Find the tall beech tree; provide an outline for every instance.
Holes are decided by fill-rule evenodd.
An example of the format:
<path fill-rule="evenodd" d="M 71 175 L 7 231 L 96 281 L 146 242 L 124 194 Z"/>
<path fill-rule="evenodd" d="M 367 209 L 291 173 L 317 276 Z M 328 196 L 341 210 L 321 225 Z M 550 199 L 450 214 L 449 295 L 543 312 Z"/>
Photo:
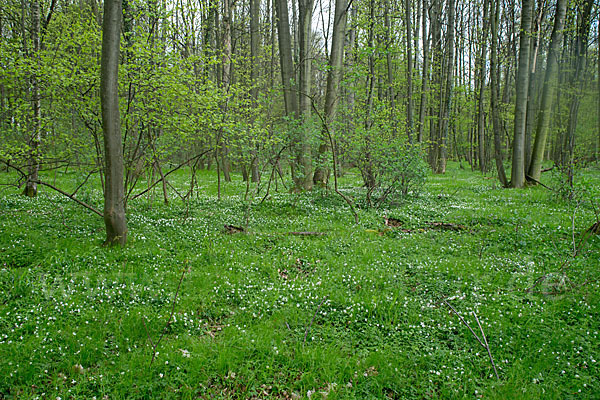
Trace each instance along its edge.
<path fill-rule="evenodd" d="M 563 40 L 563 33 L 568 0 L 557 0 L 554 20 L 554 24 L 547 56 L 546 68 L 540 107 L 537 122 L 535 138 L 530 165 L 528 171 L 528 178 L 535 182 L 540 180 L 541 174 L 541 168 L 549 130 L 553 103 L 558 82 L 558 61 L 560 46 Z"/>
<path fill-rule="evenodd" d="M 122 0 L 104 0 L 103 32 L 101 62 L 100 95 L 104 138 L 105 168 L 104 219 L 106 227 L 106 236 L 105 245 L 125 245 L 127 238 L 127 227 L 124 203 L 123 166 L 123 154 L 119 105 L 118 80 L 120 39 L 122 12 Z"/>
<path fill-rule="evenodd" d="M 32 58 L 35 68 L 31 78 L 32 84 L 31 100 L 33 112 L 32 119 L 33 130 L 29 140 L 29 157 L 28 174 L 25 186 L 24 193 L 26 196 L 33 197 L 37 196 L 38 188 L 38 177 L 40 166 L 40 154 L 39 154 L 41 138 L 41 103 L 39 83 L 40 51 L 40 7 L 39 0 L 35 0 L 31 2 L 32 27 L 31 33 L 33 48 Z"/>
<path fill-rule="evenodd" d="M 313 181 L 317 184 L 324 186 L 327 182 L 329 174 L 329 170 L 327 166 L 323 165 L 325 161 L 324 157 L 326 152 L 329 148 L 329 134 L 333 134 L 334 130 L 333 123 L 336 116 L 336 112 L 339 100 L 339 86 L 342 74 L 344 49 L 346 29 L 348 4 L 348 0 L 336 0 L 335 7 L 335 13 L 328 73 L 324 109 L 324 124 L 319 152 L 321 164 L 315 170 Z"/>
<path fill-rule="evenodd" d="M 511 177 L 511 187 L 516 188 L 520 188 L 524 186 L 525 182 L 525 137 L 527 104 L 529 83 L 530 45 L 530 33 L 534 2 L 533 0 L 522 0 L 522 9 L 521 16 L 519 46 L 518 65 L 516 81 L 516 93 L 514 123 L 513 148 L 513 153 Z"/>

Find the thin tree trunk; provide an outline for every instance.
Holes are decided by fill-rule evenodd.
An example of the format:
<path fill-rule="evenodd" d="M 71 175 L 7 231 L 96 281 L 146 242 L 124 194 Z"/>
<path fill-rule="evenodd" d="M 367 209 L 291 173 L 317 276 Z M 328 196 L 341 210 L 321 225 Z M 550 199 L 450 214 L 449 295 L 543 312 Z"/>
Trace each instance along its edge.
<path fill-rule="evenodd" d="M 441 109 L 441 128 L 439 146 L 439 153 L 437 159 L 437 163 L 434 171 L 441 174 L 445 174 L 448 150 L 448 137 L 450 116 L 452 108 L 454 71 L 454 52 L 455 7 L 456 0 L 449 0 L 448 5 L 448 20 L 447 43 L 447 65 L 444 78 L 445 88 L 445 97 L 443 105 Z"/>
<path fill-rule="evenodd" d="M 313 183 L 310 139 L 309 135 L 311 120 L 310 121 L 312 99 L 310 98 L 311 88 L 311 73 L 312 61 L 311 46 L 312 16 L 314 0 L 299 0 L 299 18 L 298 22 L 299 32 L 299 111 L 301 120 L 300 135 L 300 143 L 298 157 L 298 163 L 302 173 L 296 183 L 296 189 L 311 190 Z"/>
<path fill-rule="evenodd" d="M 223 27 L 224 25 L 223 40 L 222 71 L 222 86 L 226 93 L 228 93 L 230 88 L 231 80 L 232 54 L 232 36 L 231 31 L 232 13 L 230 0 L 223 0 L 224 9 L 223 10 Z M 226 140 L 223 135 L 223 130 L 222 128 L 219 136 L 220 140 L 217 144 L 218 147 L 222 171 L 225 182 L 231 182 L 230 169 L 231 169 L 228 157 L 228 150 Z M 227 113 L 226 106 L 223 106 L 222 112 Z"/>
<path fill-rule="evenodd" d="M 511 177 L 511 187 L 516 188 L 520 188 L 524 186 L 525 182 L 525 136 L 527 104 L 529 81 L 530 45 L 530 29 L 531 25 L 534 1 L 532 0 L 522 0 L 521 30 L 519 43 L 519 57 L 516 84 L 516 94 L 514 124 L 513 155 Z"/>
<path fill-rule="evenodd" d="M 412 17 L 411 4 L 411 0 L 405 0 L 406 24 L 406 28 L 407 36 L 406 40 L 407 48 L 407 124 L 406 124 L 408 140 L 411 145 L 413 142 L 413 115 L 414 111 L 413 98 L 413 80 L 412 82 L 413 75 L 412 52 L 412 34 L 411 21 Z"/>
<path fill-rule="evenodd" d="M 500 72 L 498 61 L 498 29 L 500 13 L 500 0 L 494 0 L 495 6 L 493 13 L 491 26 L 492 32 L 491 55 L 490 73 L 491 75 L 491 110 L 494 135 L 494 150 L 496 166 L 498 177 L 503 187 L 508 185 L 503 162 L 502 135 L 502 130 L 500 118 L 499 98 Z"/>
<path fill-rule="evenodd" d="M 585 74 L 587 55 L 587 46 L 590 29 L 591 19 L 591 11 L 594 4 L 594 0 L 584 0 L 586 1 L 578 6 L 577 34 L 575 40 L 575 57 L 573 61 L 574 71 L 571 78 L 571 85 L 572 91 L 571 102 L 569 106 L 569 116 L 563 150 L 563 164 L 567 166 L 569 185 L 573 188 L 574 168 L 575 129 L 577 125 L 580 102 L 585 86 Z"/>
<path fill-rule="evenodd" d="M 338 93 L 338 89 L 342 74 L 347 15 L 348 0 L 336 0 L 333 32 L 329 65 L 324 111 L 324 126 L 322 130 L 322 142 L 319 148 L 319 161 L 324 164 L 326 160 L 324 156 L 329 147 L 328 142 L 328 133 L 334 136 L 335 130 L 332 123 L 334 122 L 339 98 Z M 329 174 L 329 169 L 325 165 L 320 165 L 315 171 L 313 180 L 315 184 L 326 185 Z"/>
<path fill-rule="evenodd" d="M 289 118 L 296 118 L 298 115 L 298 105 L 296 92 L 295 77 L 292 56 L 291 37 L 289 23 L 287 0 L 275 0 L 277 19 L 278 39 L 282 80 L 284 98 L 286 113 Z"/>
<path fill-rule="evenodd" d="M 124 206 L 123 165 L 123 160 L 120 119 L 118 100 L 118 78 L 120 35 L 121 30 L 122 8 L 121 0 L 105 0 L 104 5 L 102 50 L 101 63 L 101 100 L 102 118 L 104 134 L 105 166 L 106 186 L 104 196 L 104 219 L 106 227 L 106 235 L 105 245 L 125 245 L 127 237 L 127 226 Z"/>
<path fill-rule="evenodd" d="M 568 0 L 557 0 L 556 9 L 552 34 L 548 52 L 546 69 L 543 90 L 537 123 L 535 139 L 528 175 L 534 182 L 539 181 L 541 176 L 541 170 L 549 129 L 553 103 L 557 84 L 559 47 L 562 40 L 567 4 Z"/>
<path fill-rule="evenodd" d="M 250 0 L 250 18 L 251 64 L 251 96 L 254 108 L 258 106 L 258 83 L 260 63 L 259 54 L 259 46 L 260 36 L 259 27 L 260 5 L 260 0 Z M 259 173 L 257 152 L 256 145 L 252 139 L 251 141 L 251 181 L 256 183 L 259 179 Z"/>
<path fill-rule="evenodd" d="M 40 165 L 40 157 L 39 150 L 41 139 L 41 106 L 38 73 L 39 75 L 40 59 L 40 5 L 38 0 L 34 0 L 31 4 L 32 30 L 31 34 L 32 38 L 34 64 L 36 67 L 32 76 L 32 93 L 33 123 L 33 130 L 29 142 L 29 149 L 28 174 L 24 192 L 25 196 L 33 197 L 37 196 L 38 189 L 37 184 Z"/>
<path fill-rule="evenodd" d="M 537 99 L 535 98 L 538 77 L 537 70 L 537 63 L 538 53 L 541 35 L 541 24 L 545 14 L 545 0 L 539 0 L 537 10 L 537 18 L 533 21 L 530 54 L 530 71 L 528 94 L 527 113 L 526 117 L 525 152 L 525 167 L 526 171 L 530 168 L 532 148 L 531 146 L 533 126 L 535 122 L 536 107 Z"/>
<path fill-rule="evenodd" d="M 394 77 L 391 44 L 391 24 L 389 12 L 390 6 L 390 0 L 385 0 L 384 7 L 384 29 L 386 53 L 387 79 L 387 101 L 389 102 L 390 112 L 390 119 L 392 134 L 395 138 L 397 129 L 396 125 L 395 108 Z M 410 132 L 409 137 L 410 139 Z"/>
<path fill-rule="evenodd" d="M 421 96 L 419 110 L 419 121 L 417 139 L 418 144 L 423 142 L 423 134 L 425 123 L 426 111 L 428 106 L 427 102 L 429 87 L 429 45 L 429 35 L 427 29 L 427 14 L 428 6 L 427 0 L 423 0 L 422 11 L 423 12 L 422 19 L 423 54 L 422 79 Z"/>
<path fill-rule="evenodd" d="M 484 174 L 487 170 L 485 151 L 485 123 L 484 102 L 484 98 L 486 71 L 486 67 L 487 41 L 489 29 L 489 0 L 484 0 L 483 13 L 483 30 L 480 45 L 480 53 L 478 63 L 478 80 L 479 84 L 477 121 L 478 143 L 479 164 L 480 170 Z"/>

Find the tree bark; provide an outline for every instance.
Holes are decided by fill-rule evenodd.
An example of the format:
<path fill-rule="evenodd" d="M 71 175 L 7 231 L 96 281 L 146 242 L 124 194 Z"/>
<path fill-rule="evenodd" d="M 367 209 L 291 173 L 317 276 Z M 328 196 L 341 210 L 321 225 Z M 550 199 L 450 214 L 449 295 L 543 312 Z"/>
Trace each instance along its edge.
<path fill-rule="evenodd" d="M 428 106 L 427 102 L 429 87 L 429 45 L 429 37 L 427 29 L 427 12 L 428 8 L 427 4 L 427 0 L 423 0 L 422 9 L 423 14 L 422 19 L 423 54 L 422 77 L 421 93 L 419 111 L 419 120 L 417 138 L 417 143 L 422 143 L 423 139 L 423 134 L 425 123 L 426 111 Z"/>
<path fill-rule="evenodd" d="M 331 52 L 330 56 L 324 110 L 324 119 L 323 123 L 327 125 L 322 127 L 322 142 L 319 147 L 319 161 L 323 164 L 315 169 L 313 183 L 325 186 L 327 182 L 329 174 L 329 168 L 324 165 L 325 161 L 325 153 L 329 150 L 327 129 L 329 130 L 329 134 L 334 135 L 335 130 L 333 126 L 339 99 L 339 86 L 342 76 L 344 48 L 347 17 L 348 0 L 336 0 L 333 32 L 332 37 Z"/>
<path fill-rule="evenodd" d="M 537 123 L 535 139 L 528 174 L 533 182 L 539 181 L 541 176 L 541 170 L 549 129 L 553 103 L 557 85 L 559 48 L 562 40 L 567 4 L 568 0 L 557 0 L 556 9 L 552 34 L 548 52 L 544 83 Z"/>
<path fill-rule="evenodd" d="M 298 162 L 301 172 L 296 182 L 296 189 L 311 190 L 313 185 L 313 181 L 310 140 L 309 134 L 311 121 L 310 120 L 312 100 L 310 96 L 311 88 L 311 71 L 312 67 L 311 38 L 312 16 L 314 0 L 299 0 L 299 18 L 298 22 L 299 30 L 299 104 L 299 115 L 301 119 L 300 134 L 300 143 L 298 155 Z"/>
<path fill-rule="evenodd" d="M 29 140 L 29 149 L 28 174 L 23 194 L 30 197 L 37 196 L 38 189 L 37 185 L 40 163 L 39 155 L 41 138 L 41 106 L 39 85 L 39 81 L 38 77 L 40 64 L 40 9 L 39 0 L 34 0 L 31 4 L 32 30 L 31 34 L 32 40 L 33 52 L 32 56 L 36 67 L 31 78 L 32 87 L 33 131 Z"/>
<path fill-rule="evenodd" d="M 478 80 L 479 84 L 477 121 L 479 163 L 480 171 L 484 174 L 487 170 L 485 151 L 485 124 L 484 101 L 486 70 L 487 41 L 489 29 L 489 0 L 484 0 L 483 13 L 483 30 L 480 45 L 480 52 L 478 62 Z"/>
<path fill-rule="evenodd" d="M 287 0 L 275 0 L 277 19 L 278 38 L 281 72 L 285 107 L 287 116 L 292 119 L 298 117 L 298 105 L 296 91 L 297 93 L 294 75 L 294 69 L 292 55 L 291 39 L 287 4 Z"/>
<path fill-rule="evenodd" d="M 529 82 L 530 42 L 529 32 L 531 25 L 534 1 L 532 0 L 522 0 L 521 26 L 518 65 L 516 84 L 516 94 L 514 124 L 513 153 L 511 177 L 511 187 L 516 188 L 520 188 L 524 186 L 525 182 L 525 136 L 527 104 Z"/>
<path fill-rule="evenodd" d="M 446 167 L 448 148 L 448 137 L 450 116 L 452 108 L 454 72 L 454 52 L 455 6 L 456 0 L 448 0 L 448 26 L 446 48 L 447 53 L 446 60 L 446 68 L 444 73 L 445 97 L 443 105 L 440 110 L 441 118 L 440 133 L 437 162 L 434 168 L 434 172 L 441 174 L 445 173 Z"/>
<path fill-rule="evenodd" d="M 127 237 L 127 228 L 124 203 L 123 168 L 123 159 L 119 108 L 118 99 L 118 75 L 120 38 L 122 11 L 121 0 L 105 0 L 104 5 L 102 52 L 101 61 L 101 103 L 104 138 L 106 186 L 104 196 L 104 219 L 106 227 L 106 236 L 105 245 L 125 245 Z"/>
<path fill-rule="evenodd" d="M 411 21 L 412 17 L 411 4 L 412 0 L 405 0 L 405 18 L 407 38 L 406 37 L 407 51 L 407 121 L 406 125 L 408 141 L 411 145 L 413 142 L 413 115 L 414 111 L 413 94 L 413 84 L 412 77 L 413 79 L 412 48 L 412 32 Z"/>
<path fill-rule="evenodd" d="M 260 0 L 250 0 L 250 23 L 251 71 L 251 96 L 254 107 L 257 107 L 258 103 L 258 81 L 260 64 L 259 53 L 259 45 L 260 37 L 259 26 L 260 4 Z M 257 150 L 253 140 L 251 140 L 251 182 L 258 182 L 259 178 L 259 171 L 257 154 Z M 254 126 L 254 120 L 252 124 Z"/>
<path fill-rule="evenodd" d="M 494 135 L 494 150 L 496 166 L 499 180 L 504 188 L 508 185 L 503 162 L 502 135 L 502 129 L 500 117 L 499 101 L 500 71 L 498 61 L 498 30 L 500 11 L 500 0 L 494 0 L 495 6 L 492 16 L 491 28 L 492 30 L 491 57 L 490 69 L 491 79 L 491 110 Z"/>

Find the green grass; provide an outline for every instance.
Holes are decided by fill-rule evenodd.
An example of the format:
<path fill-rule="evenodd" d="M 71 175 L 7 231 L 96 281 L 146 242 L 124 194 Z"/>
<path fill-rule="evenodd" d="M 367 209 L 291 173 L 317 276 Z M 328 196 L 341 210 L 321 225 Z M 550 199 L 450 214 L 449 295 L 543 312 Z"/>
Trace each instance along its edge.
<path fill-rule="evenodd" d="M 0 192 L 0 398 L 162 398 L 307 398 L 349 399 L 390 398 L 592 399 L 600 397 L 599 295 L 600 237 L 592 236 L 578 256 L 572 259 L 573 214 L 576 237 L 596 220 L 591 203 L 563 202 L 546 189 L 500 190 L 496 181 L 451 165 L 444 176 L 430 176 L 421 194 L 386 209 L 360 209 L 358 227 L 345 203 L 333 193 L 320 191 L 298 195 L 272 191 L 265 203 L 251 205 L 248 234 L 225 235 L 223 224 L 244 225 L 247 203 L 243 201 L 245 185 L 239 176 L 223 187 L 222 201 L 217 201 L 215 172 L 200 173 L 201 191 L 186 205 L 172 192 L 170 206 L 162 205 L 159 191 L 152 202 L 146 195 L 128 204 L 129 243 L 125 249 L 102 249 L 103 220 L 63 196 L 44 189 L 37 199 L 21 197 L 18 190 L 3 186 Z M 477 330 L 472 311 L 480 316 L 501 380 L 495 379 L 486 351 L 441 301 L 445 297 Z M 173 320 L 160 344 L 154 364 L 149 336 L 155 344 L 165 326 L 182 271 L 188 268 L 179 291 Z M 85 175 L 72 172 L 45 177 L 66 189 L 76 187 Z M 358 200 L 364 195 L 359 189 L 358 174 L 347 174 L 340 186 Z M 590 193 L 599 193 L 598 169 L 593 167 L 584 172 Z M 101 191 L 87 189 L 78 196 L 101 210 Z M 462 231 L 428 230 L 429 222 L 445 222 L 466 226 Z M 411 234 L 383 226 L 383 215 L 402 220 Z M 566 291 L 558 284 L 563 263 L 575 289 Z M 174 186 L 184 190 L 190 179 L 183 171 L 172 178 Z M 305 237 L 285 235 L 290 231 L 326 232 L 324 236 Z M 525 291 L 543 275 L 549 276 L 532 294 Z M 1 173 L 0 182 L 9 183 L 15 176 Z"/>

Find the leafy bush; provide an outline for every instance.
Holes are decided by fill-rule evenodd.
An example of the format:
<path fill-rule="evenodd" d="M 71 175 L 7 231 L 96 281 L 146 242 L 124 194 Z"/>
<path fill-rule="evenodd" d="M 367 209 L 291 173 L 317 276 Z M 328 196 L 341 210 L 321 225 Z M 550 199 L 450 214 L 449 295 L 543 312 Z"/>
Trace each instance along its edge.
<path fill-rule="evenodd" d="M 380 161 L 375 165 L 376 174 L 375 185 L 367 192 L 367 200 L 370 204 L 373 198 L 376 198 L 376 206 L 378 207 L 387 202 L 393 203 L 397 202 L 403 197 L 410 195 L 418 195 L 425 182 L 427 173 L 427 165 L 422 156 L 420 148 L 406 143 L 392 143 L 379 149 L 376 159 Z"/>

